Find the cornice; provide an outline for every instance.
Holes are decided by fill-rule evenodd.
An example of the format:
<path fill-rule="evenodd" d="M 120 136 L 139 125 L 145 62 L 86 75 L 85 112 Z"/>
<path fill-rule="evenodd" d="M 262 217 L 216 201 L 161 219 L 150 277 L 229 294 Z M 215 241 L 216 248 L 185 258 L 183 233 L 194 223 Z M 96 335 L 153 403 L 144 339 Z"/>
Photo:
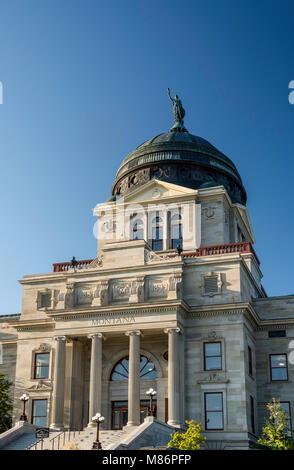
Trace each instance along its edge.
<path fill-rule="evenodd" d="M 18 321 L 18 324 L 12 326 L 17 329 L 16 330 L 20 332 L 25 331 L 30 331 L 36 329 L 54 329 L 55 325 L 55 323 L 51 318 L 50 320 L 46 319 L 44 320 L 26 320 Z"/>
<path fill-rule="evenodd" d="M 184 300 L 178 300 L 176 301 L 172 300 L 160 303 L 145 305 L 147 304 L 137 304 L 133 306 L 128 304 L 118 306 L 114 305 L 105 306 L 100 308 L 92 307 L 85 309 L 75 309 L 68 311 L 60 310 L 52 311 L 46 314 L 55 321 L 62 321 L 66 320 L 90 318 L 108 315 L 108 316 L 113 317 L 120 315 L 128 316 L 126 315 L 139 316 L 143 314 L 158 313 L 158 314 L 172 312 L 180 313 L 184 318 L 189 307 Z"/>
<path fill-rule="evenodd" d="M 104 277 L 110 274 L 116 275 L 112 279 L 119 278 L 120 275 L 127 273 L 126 278 L 130 278 L 135 276 L 146 275 L 145 272 L 156 269 L 166 271 L 177 268 L 180 272 L 184 265 L 184 261 L 182 259 L 173 261 L 170 259 L 165 260 L 163 257 L 159 262 L 153 261 L 149 264 L 130 267 L 114 268 L 105 268 L 99 267 L 95 269 L 83 269 L 77 272 L 69 271 L 58 273 L 49 273 L 37 275 L 29 275 L 18 281 L 21 285 L 32 285 L 47 282 L 70 282 L 79 282 L 80 278 L 97 278 L 97 275 Z M 140 273 L 144 270 L 144 274 Z"/>

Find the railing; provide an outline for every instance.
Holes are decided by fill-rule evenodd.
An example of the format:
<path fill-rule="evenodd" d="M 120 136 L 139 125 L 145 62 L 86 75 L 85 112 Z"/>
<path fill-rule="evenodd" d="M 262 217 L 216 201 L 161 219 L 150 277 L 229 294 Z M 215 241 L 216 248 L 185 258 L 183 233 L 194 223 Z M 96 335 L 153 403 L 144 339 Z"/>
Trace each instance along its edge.
<path fill-rule="evenodd" d="M 69 262 L 64 262 L 62 263 L 57 263 L 53 264 L 53 272 L 63 272 L 68 271 L 71 267 L 71 263 Z M 93 260 L 94 259 L 90 259 L 86 260 L 82 260 L 78 261 L 77 260 L 76 269 L 81 269 L 89 266 L 89 265 Z"/>
<path fill-rule="evenodd" d="M 66 442 L 73 440 L 71 439 L 75 439 L 76 435 L 80 435 L 80 430 L 76 430 L 66 429 L 55 436 L 48 441 L 49 442 L 45 444 L 46 449 L 44 449 L 44 439 L 41 439 L 27 448 L 26 450 L 60 450 L 60 446 L 64 446 Z"/>
<path fill-rule="evenodd" d="M 200 248 L 193 252 L 184 252 L 181 254 L 182 258 L 193 258 L 198 257 L 220 255 L 224 254 L 241 253 L 252 253 L 257 261 L 259 266 L 260 262 L 251 243 L 249 242 L 239 242 L 241 243 L 236 243 L 220 245 L 205 246 Z M 53 264 L 53 272 L 63 272 L 67 271 L 71 268 L 70 262 L 64 262 L 62 263 L 57 263 Z M 77 261 L 76 269 L 80 269 L 84 267 L 88 267 L 93 260 L 94 259 L 84 260 Z M 168 255 L 171 258 L 176 256 L 176 253 L 172 253 Z"/>
<path fill-rule="evenodd" d="M 239 253 L 252 253 L 255 257 L 258 264 L 260 264 L 260 262 L 251 243 L 249 242 L 242 242 L 238 243 L 229 244 L 221 245 L 216 245 L 201 247 L 194 252 L 182 253 L 182 258 L 190 258 L 206 256 L 210 256 L 226 254 Z"/>

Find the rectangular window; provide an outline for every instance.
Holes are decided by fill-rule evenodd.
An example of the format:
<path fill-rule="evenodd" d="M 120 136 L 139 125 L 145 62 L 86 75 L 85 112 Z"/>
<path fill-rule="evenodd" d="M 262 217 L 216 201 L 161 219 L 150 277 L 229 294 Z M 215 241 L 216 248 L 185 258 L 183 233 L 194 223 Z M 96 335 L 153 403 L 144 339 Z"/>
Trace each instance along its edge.
<path fill-rule="evenodd" d="M 250 412 L 251 430 L 254 435 L 255 433 L 255 422 L 254 405 L 254 399 L 251 395 L 250 398 Z"/>
<path fill-rule="evenodd" d="M 285 354 L 271 354 L 270 357 L 270 363 L 271 381 L 287 381 L 288 379 L 287 355 Z"/>
<path fill-rule="evenodd" d="M 50 308 L 51 306 L 51 293 L 47 293 L 45 294 L 41 294 L 41 298 L 40 305 L 41 308 Z"/>
<path fill-rule="evenodd" d="M 253 377 L 253 365 L 252 354 L 252 350 L 248 345 L 248 372 L 251 377 Z"/>
<path fill-rule="evenodd" d="M 34 399 L 36 400 L 32 400 L 32 424 L 42 427 L 47 427 L 47 399 Z"/>
<path fill-rule="evenodd" d="M 223 393 L 221 392 L 213 393 L 215 392 L 207 392 L 204 394 L 205 408 L 205 430 L 223 430 L 224 426 L 223 405 Z"/>
<path fill-rule="evenodd" d="M 49 377 L 49 360 L 50 354 L 48 353 L 36 353 L 35 355 L 34 374 L 34 378 L 37 379 L 44 379 Z"/>
<path fill-rule="evenodd" d="M 291 419 L 291 413 L 290 402 L 280 402 L 281 408 L 282 408 L 287 412 L 288 426 L 288 433 L 287 433 L 290 437 L 291 433 L 292 426 Z"/>
<path fill-rule="evenodd" d="M 208 371 L 209 370 L 221 370 L 222 368 L 221 344 L 221 342 L 214 342 L 212 343 L 204 343 L 204 370 Z"/>

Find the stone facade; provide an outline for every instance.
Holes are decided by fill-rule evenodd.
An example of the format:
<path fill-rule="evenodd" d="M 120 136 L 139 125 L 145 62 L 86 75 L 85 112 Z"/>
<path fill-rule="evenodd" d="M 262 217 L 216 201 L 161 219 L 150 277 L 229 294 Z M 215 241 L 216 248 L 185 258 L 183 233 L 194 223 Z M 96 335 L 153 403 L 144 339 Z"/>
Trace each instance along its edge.
<path fill-rule="evenodd" d="M 99 232 L 108 231 L 108 239 L 99 241 L 97 258 L 82 269 L 70 269 L 45 274 L 24 276 L 20 282 L 23 289 L 22 315 L 1 318 L 0 333 L 3 355 L 0 371 L 6 373 L 14 381 L 14 421 L 18 420 L 21 413 L 19 397 L 24 392 L 30 395 L 28 410 L 29 420 L 34 420 L 33 400 L 46 400 L 46 425 L 56 429 L 66 427 L 82 429 L 90 425 L 93 414 L 99 411 L 105 416 L 104 429 L 112 429 L 116 424 L 115 405 L 127 406 L 129 426 L 138 426 L 147 390 L 151 387 L 157 391 L 156 402 L 157 420 L 180 428 L 188 418 L 203 422 L 208 444 L 236 448 L 246 448 L 250 440 L 254 440 L 263 423 L 266 412 L 265 403 L 275 397 L 293 406 L 293 382 L 294 366 L 288 361 L 288 380 L 272 381 L 269 354 L 289 354 L 289 342 L 294 338 L 294 297 L 267 298 L 261 284 L 262 275 L 257 257 L 252 247 L 254 236 L 246 207 L 232 202 L 224 186 L 195 190 L 153 179 L 124 198 L 123 207 L 111 201 L 97 206 L 95 212 L 99 217 Z M 127 231 L 122 237 L 117 227 L 120 210 L 132 215 L 136 204 L 146 209 L 155 202 L 160 203 L 163 225 L 168 219 L 164 211 L 172 203 L 185 203 L 193 217 L 190 229 L 191 236 L 183 239 L 183 252 L 179 253 L 168 246 L 168 228 L 164 225 L 163 249 L 156 252 L 152 249 L 145 224 L 144 240 L 132 240 Z M 35 357 L 43 353 L 49 356 L 48 368 L 44 378 L 36 378 Z M 122 380 L 111 380 L 115 365 L 127 356 L 129 367 Z M 206 367 L 206 344 L 218 347 L 217 367 Z M 140 377 L 140 356 L 146 357 L 157 373 Z M 221 415 L 222 426 L 211 430 L 208 418 L 214 411 L 218 411 L 218 424 Z M 221 397 L 222 409 L 210 410 L 208 397 Z M 105 225 L 109 210 L 114 213 L 114 221 Z M 281 332 L 279 336 L 271 335 L 272 331 Z"/>

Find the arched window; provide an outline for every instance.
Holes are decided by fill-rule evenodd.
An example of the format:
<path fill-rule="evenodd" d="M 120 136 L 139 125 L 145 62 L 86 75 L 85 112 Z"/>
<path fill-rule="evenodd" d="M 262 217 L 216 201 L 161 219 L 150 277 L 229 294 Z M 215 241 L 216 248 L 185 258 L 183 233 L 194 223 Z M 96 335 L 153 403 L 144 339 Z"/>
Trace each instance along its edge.
<path fill-rule="evenodd" d="M 131 231 L 130 236 L 131 240 L 142 240 L 144 239 L 143 220 L 136 214 L 135 214 L 131 217 L 130 226 Z"/>
<path fill-rule="evenodd" d="M 130 357 L 126 356 L 117 363 L 114 367 L 111 373 L 110 379 L 111 381 L 124 380 L 128 380 L 129 372 L 129 358 Z M 141 355 L 140 358 L 140 379 L 152 379 L 157 378 L 157 372 L 154 363 L 145 356 Z"/>
<path fill-rule="evenodd" d="M 152 224 L 152 238 L 151 242 L 152 250 L 157 251 L 163 250 L 163 225 L 162 218 L 157 215 L 157 216 L 153 218 L 151 222 Z"/>
<path fill-rule="evenodd" d="M 183 244 L 182 229 L 182 218 L 180 214 L 173 214 L 175 215 L 170 214 L 170 248 L 172 249 L 176 249 L 179 245 L 181 249 Z"/>

